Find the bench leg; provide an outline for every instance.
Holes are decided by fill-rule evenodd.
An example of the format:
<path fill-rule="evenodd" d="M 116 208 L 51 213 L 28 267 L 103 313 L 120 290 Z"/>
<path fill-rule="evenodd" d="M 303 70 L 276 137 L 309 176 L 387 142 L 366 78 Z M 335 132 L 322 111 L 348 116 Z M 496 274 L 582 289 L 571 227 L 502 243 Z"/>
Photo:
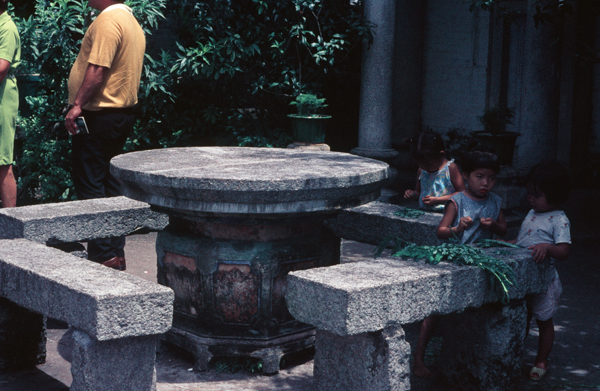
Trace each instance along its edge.
<path fill-rule="evenodd" d="M 322 391 L 401 391 L 410 390 L 410 371 L 409 360 L 411 351 L 409 345 L 406 341 L 404 330 L 399 326 L 393 326 L 377 332 L 348 336 L 341 336 L 325 331 L 317 329 L 315 344 L 314 374 L 318 389 Z"/>
<path fill-rule="evenodd" d="M 467 309 L 463 313 L 450 315 L 443 319 L 443 340 L 440 358 L 440 364 L 445 375 L 452 384 L 466 391 L 490 390 L 501 391 L 511 391 L 517 389 L 517 383 L 520 377 L 524 348 L 524 342 L 526 327 L 526 309 L 524 300 L 514 300 L 505 306 L 498 304 L 488 304 L 478 308 Z"/>
<path fill-rule="evenodd" d="M 46 328 L 45 319 L 43 315 L 25 309 L 4 298 L 0 298 L 0 373 L 7 373 L 32 368 L 37 365 L 45 362 L 46 354 Z"/>
<path fill-rule="evenodd" d="M 73 380 L 70 391 L 106 391 L 123 390 L 156 391 L 155 359 L 158 340 L 158 336 L 132 337 L 106 341 L 96 341 L 82 331 L 75 330 L 73 334 L 73 355 L 71 369 Z"/>

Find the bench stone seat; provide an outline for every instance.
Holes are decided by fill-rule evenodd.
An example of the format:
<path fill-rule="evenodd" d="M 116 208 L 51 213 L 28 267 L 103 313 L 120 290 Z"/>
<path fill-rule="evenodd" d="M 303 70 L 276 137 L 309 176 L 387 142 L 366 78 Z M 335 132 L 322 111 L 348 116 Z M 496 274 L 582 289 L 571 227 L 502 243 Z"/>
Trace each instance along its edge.
<path fill-rule="evenodd" d="M 161 334 L 170 329 L 172 320 L 172 305 L 174 297 L 171 289 L 79 258 L 49 247 L 23 239 L 0 240 L 0 296 L 28 309 L 65 322 L 100 341 L 135 336 Z"/>
<path fill-rule="evenodd" d="M 24 238 L 49 245 L 128 235 L 140 229 L 161 230 L 168 224 L 168 217 L 164 214 L 152 211 L 148 204 L 121 196 L 88 200 L 0 209 L 0 239 Z"/>
<path fill-rule="evenodd" d="M 4 299 L 0 303 L 0 335 L 9 336 L 7 341 L 0 338 L 0 342 L 12 346 L 20 331 L 12 320 L 15 304 L 23 309 L 61 320 L 69 324 L 73 329 L 72 391 L 145 390 L 155 390 L 155 376 L 154 363 L 159 336 L 170 329 L 172 323 L 174 294 L 171 289 L 79 258 L 56 249 L 24 239 L 0 240 L 0 297 Z M 0 345 L 0 365 L 15 358 L 15 351 L 3 352 Z M 20 338 L 26 341 L 31 336 L 21 334 Z"/>
<path fill-rule="evenodd" d="M 446 314 L 499 301 L 499 295 L 490 289 L 490 277 L 480 268 L 455 265 L 445 262 L 435 265 L 392 257 L 375 259 L 289 273 L 286 297 L 291 314 L 297 319 L 341 336 L 381 330 L 391 323 L 407 324 L 422 319 L 431 314 Z M 517 249 L 502 249 L 511 255 L 502 256 L 515 273 L 518 287 L 510 290 L 510 299 L 522 298 L 529 293 L 544 292 L 549 276 L 546 265 L 533 263 L 529 250 Z"/>
<path fill-rule="evenodd" d="M 335 218 L 326 221 L 326 225 L 340 238 L 377 245 L 388 236 L 395 236 L 410 242 L 421 244 L 442 244 L 441 240 L 437 238 L 436 231 L 442 217 L 442 213 L 425 212 L 418 218 L 411 218 L 396 216 L 395 212 L 403 209 L 406 207 L 376 201 L 360 206 L 342 210 Z"/>
<path fill-rule="evenodd" d="M 433 314 L 444 315 L 442 326 L 443 341 L 440 362 L 443 372 L 452 384 L 464 390 L 482 390 L 511 391 L 515 389 L 521 368 L 526 321 L 525 294 L 544 292 L 552 274 L 547 263 L 534 263 L 527 249 L 503 249 L 501 257 L 514 270 L 518 286 L 510 289 L 510 303 L 500 304 L 500 295 L 491 289 L 490 278 L 487 273 L 475 267 L 453 265 L 445 262 L 434 265 L 391 257 L 368 259 L 322 268 L 291 272 L 288 276 L 286 299 L 290 313 L 299 320 L 316 326 L 314 373 L 318 391 L 391 391 L 410 390 L 410 350 L 401 325 L 415 322 Z"/>

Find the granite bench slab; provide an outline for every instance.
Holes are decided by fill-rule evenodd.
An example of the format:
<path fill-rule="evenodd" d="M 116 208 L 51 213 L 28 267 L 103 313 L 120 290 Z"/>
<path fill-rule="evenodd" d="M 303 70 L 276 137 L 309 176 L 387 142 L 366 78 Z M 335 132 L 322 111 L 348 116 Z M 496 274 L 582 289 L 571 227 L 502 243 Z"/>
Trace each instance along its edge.
<path fill-rule="evenodd" d="M 100 341 L 122 338 L 161 334 L 169 330 L 172 322 L 174 293 L 171 289 L 100 265 L 25 239 L 0 240 L 0 295 L 20 306 L 65 322 Z"/>
<path fill-rule="evenodd" d="M 121 196 L 117 197 L 28 206 L 0 209 L 0 239 L 23 238 L 50 245 L 129 235 L 139 229 L 162 230 L 168 223 L 168 217 L 164 214 L 152 211 L 148 204 Z"/>
<path fill-rule="evenodd" d="M 391 257 L 384 257 L 321 268 L 291 272 L 288 276 L 288 283 L 286 297 L 289 310 L 296 319 L 341 336 L 383 330 L 389 323 L 406 324 L 422 319 L 431 314 L 446 314 L 501 300 L 499 294 L 490 289 L 490 276 L 477 267 L 460 266 L 444 262 L 434 265 Z M 510 299 L 522 298 L 528 293 L 542 292 L 545 288 L 549 277 L 546 264 L 536 264 L 531 258 L 529 249 L 502 249 L 509 255 L 501 256 L 515 272 L 518 285 L 510 289 Z"/>

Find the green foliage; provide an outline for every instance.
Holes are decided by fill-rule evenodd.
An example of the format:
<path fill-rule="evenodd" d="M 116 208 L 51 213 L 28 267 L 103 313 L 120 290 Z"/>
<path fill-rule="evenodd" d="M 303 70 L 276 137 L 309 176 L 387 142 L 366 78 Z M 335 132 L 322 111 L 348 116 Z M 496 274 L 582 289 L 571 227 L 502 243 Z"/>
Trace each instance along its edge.
<path fill-rule="evenodd" d="M 502 241 L 491 239 L 484 239 L 477 242 L 476 246 L 480 248 L 500 247 L 517 248 L 521 248 L 523 247 L 517 245 Z"/>
<path fill-rule="evenodd" d="M 211 364 L 214 369 L 217 373 L 236 373 L 241 371 L 248 373 L 261 373 L 263 365 L 261 360 L 255 358 L 245 357 L 222 357 L 214 360 Z"/>
<path fill-rule="evenodd" d="M 512 120 L 515 116 L 515 112 L 513 108 L 494 106 L 484 110 L 482 115 L 477 117 L 480 122 L 484 127 L 484 130 L 493 134 L 496 134 L 504 131 L 507 124 L 513 124 Z"/>
<path fill-rule="evenodd" d="M 91 10 L 87 6 L 87 1 L 77 0 L 56 0 L 46 5 L 41 0 L 36 3 L 35 14 L 26 19 L 14 17 L 21 36 L 22 62 L 18 69 L 21 74 L 40 73 L 39 95 L 35 97 L 28 97 L 27 101 L 33 113 L 30 118 L 20 118 L 18 137 L 21 142 L 22 153 L 17 158 L 18 183 L 22 199 L 27 203 L 38 202 L 49 202 L 75 199 L 70 176 L 70 141 L 65 131 L 55 131 L 53 125 L 60 116 L 68 97 L 67 82 L 70 68 L 76 57 L 86 23 L 85 15 Z"/>
<path fill-rule="evenodd" d="M 233 1 L 211 0 L 130 0 L 125 3 L 130 5 L 146 33 L 150 45 L 165 15 L 169 13 L 176 42 L 171 42 L 161 51 L 149 51 L 145 58 L 136 111 L 137 121 L 133 132 L 125 147 L 126 151 L 177 146 L 208 145 L 231 145 L 273 147 L 283 147 L 291 142 L 287 115 L 290 99 L 305 91 L 317 91 L 326 96 L 325 84 L 335 85 L 335 79 L 344 80 L 349 71 L 358 68 L 361 43 L 372 41 L 371 26 L 362 15 L 361 6 L 338 0 L 239 0 Z M 67 100 L 67 83 L 70 69 L 77 55 L 83 35 L 94 17 L 86 0 L 37 0 L 34 15 L 14 18 L 22 37 L 23 64 L 21 74 L 40 73 L 40 95 L 28 99 L 35 120 L 22 119 L 19 125 L 24 154 L 42 149 L 51 151 L 62 159 L 19 158 L 20 183 L 29 202 L 48 202 L 73 199 L 74 195 L 67 174 L 70 168 L 70 140 L 59 131 L 49 132 L 55 123 L 62 120 L 62 109 Z"/>
<path fill-rule="evenodd" d="M 17 163 L 18 181 L 21 203 L 55 202 L 75 199 L 69 172 L 71 165 L 71 143 L 64 127 L 55 126 L 63 121 L 63 110 L 68 98 L 67 82 L 71 67 L 77 56 L 84 32 L 92 20 L 91 9 L 85 0 L 57 0 L 48 2 L 39 0 L 36 4 L 34 14 L 26 18 L 14 17 L 21 36 L 22 62 L 18 69 L 20 74 L 40 73 L 39 94 L 34 97 L 28 97 L 27 101 L 33 113 L 30 118 L 19 118 L 18 144 L 21 152 L 16 155 Z M 155 27 L 162 16 L 159 9 L 163 8 L 167 0 L 134 0 L 130 2 L 138 5 L 138 15 L 146 32 Z M 145 84 L 148 90 L 155 87 L 151 80 Z"/>
<path fill-rule="evenodd" d="M 424 213 L 422 210 L 411 208 L 404 207 L 399 210 L 395 212 L 394 211 L 394 215 L 404 218 L 419 219 Z"/>
<path fill-rule="evenodd" d="M 362 16 L 360 7 L 343 5 L 338 1 L 328 0 L 294 1 L 286 2 L 251 0 L 225 1 L 209 0 L 200 2 L 189 0 L 174 0 L 168 3 L 168 12 L 175 24 L 173 28 L 177 41 L 172 50 L 154 58 L 146 57 L 138 107 L 139 121 L 130 140 L 126 146 L 127 150 L 190 145 L 230 145 L 272 147 L 284 147 L 292 141 L 288 133 L 287 106 L 292 97 L 305 90 L 323 91 L 324 84 L 358 63 L 350 54 L 358 51 L 363 41 L 372 39 L 370 25 Z"/>
<path fill-rule="evenodd" d="M 375 256 L 379 256 L 385 247 L 394 241 L 394 247 L 392 250 L 392 256 L 407 259 L 412 259 L 416 261 L 423 259 L 427 264 L 437 265 L 440 261 L 445 261 L 460 265 L 475 266 L 487 272 L 491 277 L 491 285 L 501 296 L 502 303 L 509 301 L 509 289 L 511 285 L 516 285 L 516 278 L 513 270 L 503 261 L 485 252 L 480 248 L 469 245 L 457 243 L 444 243 L 440 245 L 419 245 L 397 238 L 390 236 L 379 245 Z M 519 247 L 503 242 L 489 240 L 482 243 L 481 247 L 492 247 L 495 245 L 505 247 Z"/>
<path fill-rule="evenodd" d="M 327 104 L 325 104 L 325 98 L 317 98 L 317 96 L 313 94 L 307 93 L 299 94 L 290 104 L 297 107 L 297 114 L 303 116 L 308 116 L 313 115 L 323 108 L 327 107 Z"/>

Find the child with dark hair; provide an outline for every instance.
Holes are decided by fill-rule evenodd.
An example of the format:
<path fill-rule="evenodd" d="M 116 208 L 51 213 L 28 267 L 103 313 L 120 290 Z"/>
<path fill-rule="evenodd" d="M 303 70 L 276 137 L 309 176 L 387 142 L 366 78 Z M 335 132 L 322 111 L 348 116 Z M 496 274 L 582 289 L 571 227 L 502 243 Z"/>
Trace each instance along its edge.
<path fill-rule="evenodd" d="M 548 161 L 536 165 L 527 176 L 527 199 L 532 208 L 524 220 L 515 243 L 531 250 L 532 257 L 535 262 L 550 262 L 551 281 L 546 292 L 532 295 L 527 298 L 528 317 L 527 330 L 528 335 L 531 319 L 535 316 L 539 331 L 539 342 L 538 353 L 529 375 L 530 380 L 538 381 L 545 376 L 548 366 L 548 358 L 554 342 L 554 331 L 553 318 L 556 312 L 562 289 L 561 282 L 554 266 L 554 260 L 566 260 L 569 253 L 569 246 L 571 242 L 569 220 L 563 211 L 559 209 L 560 204 L 567 200 L 570 190 L 570 180 L 568 170 L 556 162 Z"/>
<path fill-rule="evenodd" d="M 492 192 L 500 166 L 499 161 L 496 155 L 482 149 L 477 149 L 467 153 L 462 161 L 462 176 L 467 185 L 465 191 L 459 193 L 452 197 L 446 204 L 443 217 L 438 228 L 437 235 L 440 239 L 459 238 L 462 243 L 473 243 L 482 239 L 490 239 L 493 233 L 502 237 L 506 232 L 506 223 L 501 210 L 501 198 Z"/>
<path fill-rule="evenodd" d="M 492 234 L 503 236 L 506 232 L 507 226 L 501 210 L 501 198 L 492 192 L 500 166 L 497 156 L 492 153 L 482 149 L 475 149 L 465 154 L 462 165 L 462 176 L 467 185 L 465 190 L 454 195 L 446 203 L 443 216 L 437 231 L 438 238 L 447 239 L 455 237 L 465 244 L 473 243 L 479 240 L 492 238 Z M 431 315 L 424 319 L 414 355 L 415 359 L 413 369 L 414 376 L 423 377 L 431 377 L 432 373 L 424 364 L 425 350 L 441 318 L 439 315 Z"/>
<path fill-rule="evenodd" d="M 418 198 L 420 209 L 434 211 L 442 211 L 445 203 L 455 194 L 460 191 L 464 190 L 464 183 L 458 167 L 453 161 L 446 158 L 444 149 L 445 149 L 443 141 L 441 137 L 431 132 L 423 132 L 411 140 L 411 156 L 417 163 L 419 167 L 417 174 L 418 178 L 416 183 L 415 190 L 406 190 L 403 198 Z"/>

